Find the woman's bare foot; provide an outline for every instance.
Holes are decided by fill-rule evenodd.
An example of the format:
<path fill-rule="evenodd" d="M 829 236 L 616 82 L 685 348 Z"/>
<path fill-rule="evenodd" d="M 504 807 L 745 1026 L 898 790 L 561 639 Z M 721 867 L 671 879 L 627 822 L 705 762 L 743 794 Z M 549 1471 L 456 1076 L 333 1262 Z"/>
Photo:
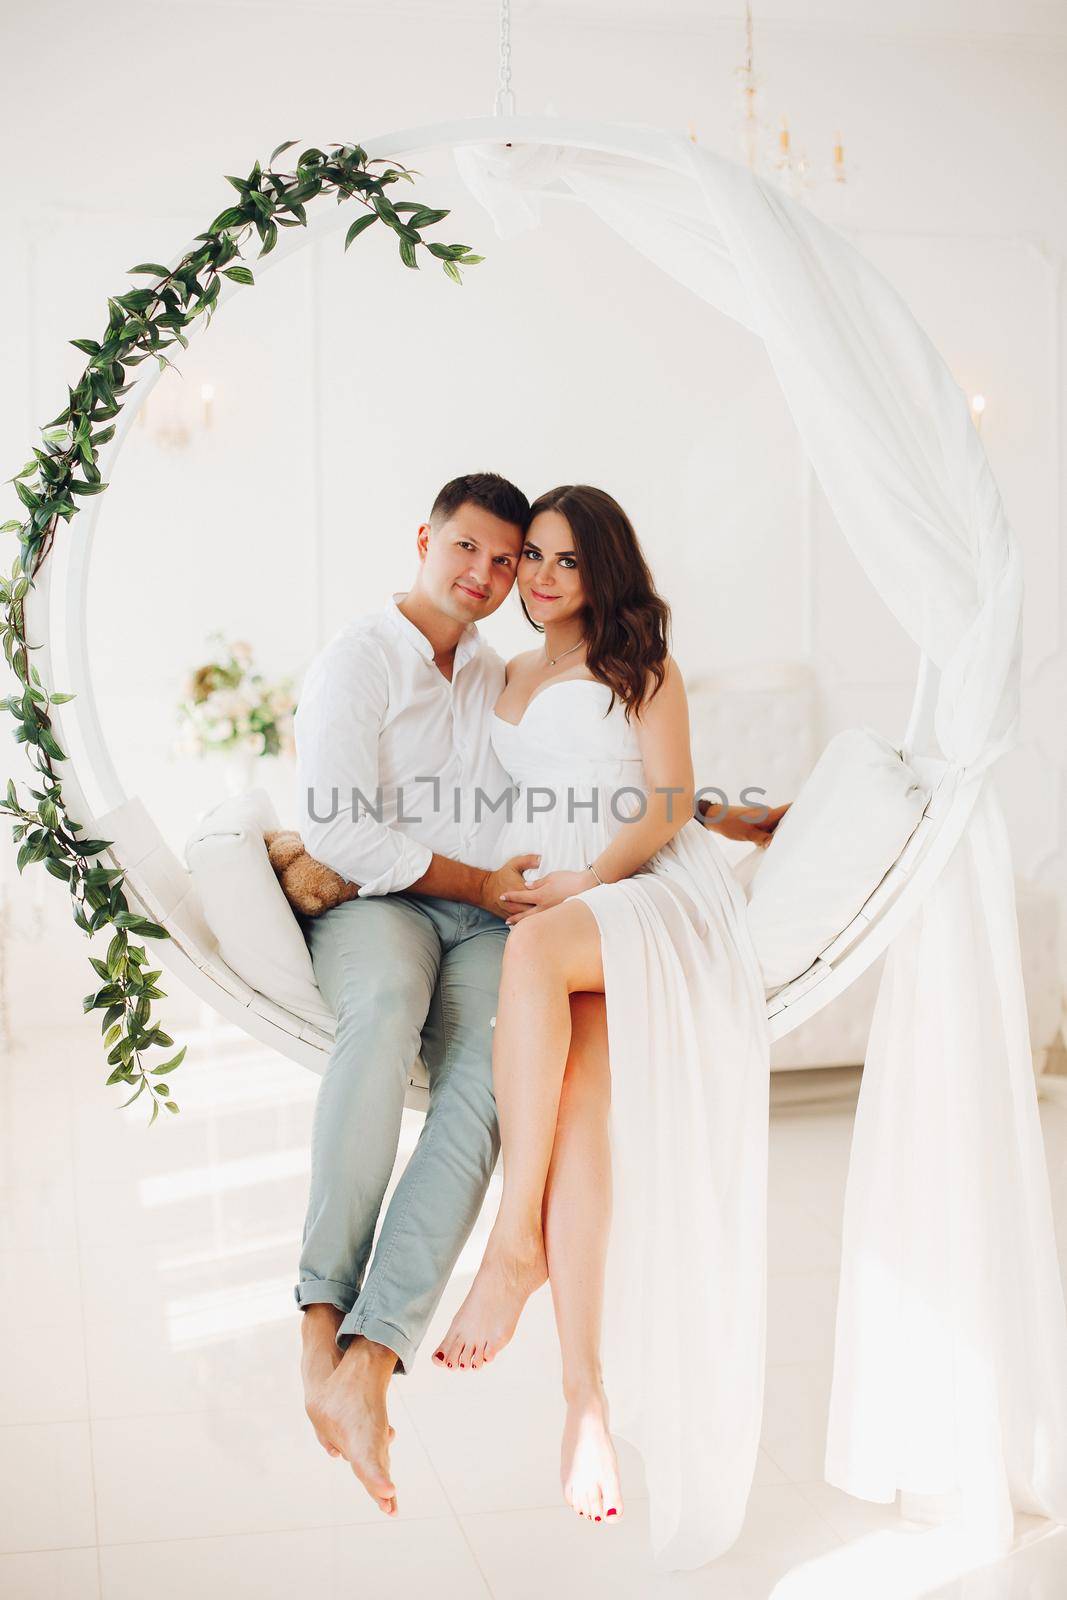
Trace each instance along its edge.
<path fill-rule="evenodd" d="M 561 1449 L 561 1481 L 565 1500 L 578 1514 L 594 1522 L 614 1520 L 622 1516 L 623 1509 L 617 1459 L 609 1430 L 607 1401 L 602 1387 L 598 1384 L 580 1393 L 569 1396 Z"/>
<path fill-rule="evenodd" d="M 396 1432 L 388 1423 L 385 1394 L 397 1358 L 394 1352 L 362 1337 L 353 1338 L 331 1375 L 305 1404 L 317 1435 L 331 1452 L 343 1456 L 381 1510 L 389 1516 L 397 1515 L 397 1497 L 389 1466 L 389 1446 Z"/>
<path fill-rule="evenodd" d="M 437 1365 L 476 1368 L 493 1358 L 511 1339 L 526 1300 L 548 1278 L 543 1238 L 540 1231 L 515 1242 L 498 1236 L 494 1227 L 472 1286 L 432 1358 Z"/>
<path fill-rule="evenodd" d="M 341 1311 L 330 1303 L 314 1303 L 301 1312 L 301 1333 L 302 1341 L 301 1374 L 306 1412 L 313 1423 L 312 1404 L 342 1358 L 342 1352 L 336 1344 L 336 1332 L 343 1318 Z M 316 1436 L 329 1455 L 336 1457 L 341 1453 L 315 1426 Z"/>

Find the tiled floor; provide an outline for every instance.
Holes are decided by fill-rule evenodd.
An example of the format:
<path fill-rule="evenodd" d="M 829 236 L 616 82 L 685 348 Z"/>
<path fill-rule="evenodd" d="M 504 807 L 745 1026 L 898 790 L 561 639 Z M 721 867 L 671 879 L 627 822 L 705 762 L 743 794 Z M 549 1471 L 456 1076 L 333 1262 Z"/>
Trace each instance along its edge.
<path fill-rule="evenodd" d="M 184 1110 L 146 1129 L 141 1102 L 123 1113 L 103 1081 L 93 1026 L 41 1031 L 0 1068 L 0 1293 L 0 1595 L 14 1600 L 289 1599 L 295 1594 L 448 1600 L 696 1595 L 734 1600 L 936 1596 L 1058 1600 L 1067 1593 L 1067 1533 L 1030 1517 L 1018 1520 L 1019 1547 L 1008 1561 L 979 1568 L 944 1533 L 834 1490 L 822 1480 L 842 1197 L 852 1117 L 848 1099 L 776 1109 L 772 1118 L 769 1359 L 763 1446 L 743 1537 L 727 1555 L 700 1572 L 664 1579 L 650 1569 L 639 1460 L 622 1453 L 629 1514 L 617 1525 L 589 1528 L 562 1505 L 558 1486 L 559 1368 L 547 1290 L 533 1300 L 509 1354 L 479 1374 L 438 1372 L 427 1359 L 394 1386 L 395 1466 L 402 1515 L 386 1523 L 343 1465 L 322 1453 L 302 1412 L 297 1370 L 298 1322 L 291 1291 L 306 1195 L 308 1136 L 316 1079 L 207 1017 L 174 1084 Z M 1061 1238 L 1067 1246 L 1067 1097 L 1041 1103 Z M 499 1193 L 495 1186 L 429 1337 L 441 1333 L 468 1283 Z M 401 1158 L 418 1130 L 411 1119 Z"/>

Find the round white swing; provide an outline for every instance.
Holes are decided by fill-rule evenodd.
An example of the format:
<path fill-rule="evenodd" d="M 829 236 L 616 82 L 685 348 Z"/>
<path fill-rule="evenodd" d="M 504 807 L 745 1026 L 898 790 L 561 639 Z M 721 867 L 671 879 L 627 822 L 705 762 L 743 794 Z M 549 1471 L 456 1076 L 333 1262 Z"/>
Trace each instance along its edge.
<path fill-rule="evenodd" d="M 866 1055 L 848 1170 L 824 1478 L 863 1499 L 957 1492 L 984 1550 L 1011 1548 L 1014 1506 L 1067 1523 L 1067 1328 L 1029 1044 L 1008 835 L 988 768 L 1016 742 L 1021 649 L 1022 561 L 963 395 L 899 296 L 845 240 L 743 170 L 666 132 L 503 115 L 396 132 L 366 143 L 379 156 L 403 158 L 443 147 L 491 165 L 506 148 L 520 169 L 503 178 L 503 205 L 519 213 L 553 170 L 613 228 L 695 292 L 763 337 L 808 454 L 842 530 L 881 597 L 921 650 L 913 707 L 898 752 L 929 799 L 909 838 L 857 913 L 827 939 L 807 969 L 767 997 L 769 1038 L 781 1039 L 840 993 L 889 948 Z M 86 635 L 87 579 L 99 499 L 89 498 L 74 536 L 56 544 L 27 597 L 26 631 L 45 687 L 75 694 L 50 712 L 69 758 L 62 771 L 69 815 L 106 840 L 130 901 L 170 932 L 153 953 L 225 1018 L 302 1065 L 323 1071 L 331 1036 L 249 986 L 223 961 L 189 873 L 165 843 L 140 798 L 127 795 L 110 759 L 97 712 Z M 727 1243 L 735 1270 L 763 1260 L 765 1191 Z M 766 1106 L 748 1083 L 733 1112 L 754 1164 L 765 1157 Z M 105 479 L 155 379 L 137 381 L 98 463 Z M 748 1271 L 750 1298 L 738 1325 L 759 1327 L 762 1274 Z M 259 270 L 301 246 L 308 232 L 290 229 Z M 345 226 L 343 208 L 327 208 L 308 219 L 321 232 Z M 759 1383 L 760 1342 L 753 1340 L 746 1382 Z M 417 1063 L 407 1103 L 427 1103 Z"/>
<path fill-rule="evenodd" d="M 64 767 L 64 792 L 71 815 L 79 816 L 93 835 L 115 840 L 108 855 L 125 873 L 124 892 L 151 918 L 167 928 L 171 938 L 158 944 L 160 960 L 191 990 L 250 1035 L 312 1070 L 323 1071 L 333 1038 L 248 985 L 222 959 L 187 869 L 165 842 L 140 797 L 127 794 L 110 758 L 99 720 L 87 642 L 86 613 L 89 566 L 101 500 L 93 496 L 80 512 L 76 537 L 57 543 L 28 597 L 28 630 L 38 651 L 36 661 L 46 687 L 73 691 L 74 699 L 52 711 L 60 740 L 71 757 Z M 899 751 L 904 762 L 922 760 L 931 798 L 899 857 L 852 920 L 822 950 L 810 966 L 767 1000 L 770 1039 L 783 1037 L 850 985 L 880 956 L 926 895 L 965 829 L 984 777 L 921 753 L 932 723 L 938 677 L 926 655 L 921 652 L 913 704 Z M 675 137 L 651 130 L 586 124 L 548 118 L 498 116 L 399 131 L 367 142 L 377 156 L 406 160 L 430 151 L 491 143 L 555 147 L 603 153 L 682 173 L 684 165 Z M 340 207 L 311 213 L 306 230 L 290 230 L 256 267 L 260 273 L 319 235 L 342 229 L 349 219 Z M 161 370 L 139 378 L 125 404 L 113 440 L 101 450 L 100 465 L 105 480 Z M 419 1062 L 413 1071 L 408 1105 L 426 1107 L 425 1079 Z M 221 300 L 238 286 L 226 284 Z"/>

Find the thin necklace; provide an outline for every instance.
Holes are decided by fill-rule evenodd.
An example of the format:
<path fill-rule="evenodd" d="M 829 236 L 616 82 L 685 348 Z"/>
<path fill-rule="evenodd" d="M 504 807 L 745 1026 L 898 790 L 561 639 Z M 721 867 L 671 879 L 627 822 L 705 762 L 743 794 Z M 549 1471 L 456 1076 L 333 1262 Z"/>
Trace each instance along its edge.
<path fill-rule="evenodd" d="M 545 647 L 545 655 L 547 663 L 554 666 L 558 661 L 579 648 L 586 640 L 580 639 L 575 645 L 560 653 L 561 654 L 554 658 L 548 656 L 547 645 Z"/>

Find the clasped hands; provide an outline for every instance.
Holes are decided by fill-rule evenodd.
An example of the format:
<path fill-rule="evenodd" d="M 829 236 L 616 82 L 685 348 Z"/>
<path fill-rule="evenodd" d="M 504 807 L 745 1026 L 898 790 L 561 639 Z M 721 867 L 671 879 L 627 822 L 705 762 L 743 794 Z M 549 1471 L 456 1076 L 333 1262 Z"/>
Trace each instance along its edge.
<path fill-rule="evenodd" d="M 590 869 L 578 871 L 568 870 L 554 872 L 521 887 L 507 888 L 498 894 L 502 910 L 511 913 L 503 918 L 509 927 L 529 916 L 548 909 L 585 890 L 597 886 L 600 881 Z M 789 803 L 768 809 L 765 817 L 754 821 L 754 815 L 765 808 L 736 806 L 714 808 L 706 799 L 697 803 L 704 826 L 729 838 L 753 843 L 764 849 L 770 844 L 778 824 L 789 808 Z M 520 858 L 529 865 L 540 859 Z M 713 812 L 716 820 L 708 820 L 708 815 Z M 515 864 L 509 862 L 502 872 Z"/>

